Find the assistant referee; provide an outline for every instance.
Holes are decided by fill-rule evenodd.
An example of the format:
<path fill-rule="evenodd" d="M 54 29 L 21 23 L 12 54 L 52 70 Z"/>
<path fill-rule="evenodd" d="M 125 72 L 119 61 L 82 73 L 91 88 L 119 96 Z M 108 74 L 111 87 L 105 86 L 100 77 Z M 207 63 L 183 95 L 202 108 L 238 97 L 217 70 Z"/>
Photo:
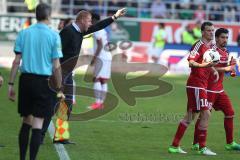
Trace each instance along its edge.
<path fill-rule="evenodd" d="M 14 101 L 15 99 L 14 82 L 18 68 L 20 67 L 21 75 L 20 75 L 18 95 L 18 111 L 21 117 L 23 117 L 22 124 L 19 135 L 20 160 L 25 160 L 29 141 L 29 136 L 31 130 L 32 132 L 30 142 L 30 160 L 35 160 L 40 146 L 42 125 L 45 117 L 49 117 L 54 111 L 52 101 L 57 94 L 51 90 L 48 85 L 48 80 L 51 75 L 54 75 L 56 80 L 56 88 L 61 89 L 61 72 L 59 58 L 62 57 L 61 41 L 58 33 L 50 29 L 49 25 L 50 21 L 51 9 L 47 4 L 41 3 L 36 8 L 36 15 L 37 23 L 22 31 L 18 35 L 15 44 L 14 51 L 16 55 L 12 65 L 9 83 L 8 95 L 10 100 Z M 61 97 L 65 97 L 59 89 L 58 94 Z M 21 67 L 20 64 L 20 60 L 22 60 Z"/>

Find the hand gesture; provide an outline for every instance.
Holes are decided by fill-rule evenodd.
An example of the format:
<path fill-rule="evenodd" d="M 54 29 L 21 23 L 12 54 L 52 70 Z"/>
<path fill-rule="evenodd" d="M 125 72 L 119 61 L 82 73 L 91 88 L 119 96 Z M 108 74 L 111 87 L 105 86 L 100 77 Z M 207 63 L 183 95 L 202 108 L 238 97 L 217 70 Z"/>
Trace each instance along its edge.
<path fill-rule="evenodd" d="M 118 18 L 124 16 L 126 12 L 126 8 L 121 8 L 123 9 L 119 9 L 115 14 L 115 17 Z"/>
<path fill-rule="evenodd" d="M 233 65 L 235 66 L 237 62 L 236 59 L 235 60 L 232 56 L 231 58 L 230 62 L 230 66 L 234 66 Z"/>

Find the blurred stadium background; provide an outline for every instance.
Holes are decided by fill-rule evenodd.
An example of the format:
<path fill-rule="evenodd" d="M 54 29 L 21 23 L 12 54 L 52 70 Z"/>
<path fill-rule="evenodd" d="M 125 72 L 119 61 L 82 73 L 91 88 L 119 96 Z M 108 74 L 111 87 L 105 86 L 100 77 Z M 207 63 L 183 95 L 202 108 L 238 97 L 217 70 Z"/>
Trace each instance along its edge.
<path fill-rule="evenodd" d="M 127 55 L 128 61 L 133 62 L 148 62 L 148 54 L 149 54 L 154 35 L 158 29 L 158 23 L 165 23 L 165 31 L 167 36 L 165 48 L 161 55 L 161 59 L 168 61 L 169 72 L 176 74 L 188 73 L 189 71 L 186 61 L 186 53 L 192 43 L 184 41 L 184 32 L 189 32 L 193 36 L 193 30 L 196 28 L 197 22 L 201 22 L 207 20 L 213 21 L 216 27 L 226 27 L 229 31 L 229 50 L 231 55 L 238 58 L 238 47 L 240 44 L 240 38 L 239 34 L 240 30 L 239 26 L 240 16 L 240 0 L 130 0 L 90 0 L 86 1 L 80 0 L 41 0 L 53 6 L 53 17 L 51 25 L 56 30 L 61 18 L 74 18 L 75 14 L 82 9 L 87 9 L 93 12 L 98 13 L 103 17 L 112 15 L 118 8 L 127 7 L 128 12 L 127 13 L 126 18 L 122 18 L 107 28 L 109 35 L 109 41 L 118 43 L 125 39 L 133 42 L 132 47 L 124 51 L 118 48 L 117 53 L 123 53 Z M 35 18 L 29 18 L 35 15 L 32 12 L 34 5 L 40 1 L 38 0 L 25 0 L 25 4 L 23 0 L 0 0 L 0 40 L 4 42 L 9 42 L 15 40 L 17 32 L 30 24 L 35 22 Z M 85 41 L 82 52 L 90 52 L 93 47 L 93 40 L 89 39 Z M 3 48 L 7 47 L 4 43 Z"/>
<path fill-rule="evenodd" d="M 82 9 L 87 9 L 100 14 L 103 18 L 111 15 L 118 9 L 122 7 L 126 7 L 128 11 L 127 16 L 118 20 L 117 22 L 106 28 L 109 34 L 109 40 L 117 45 L 115 52 L 127 57 L 128 62 L 135 62 L 148 63 L 148 55 L 150 51 L 154 35 L 158 29 L 158 23 L 164 23 L 167 36 L 166 44 L 160 58 L 166 60 L 169 69 L 168 74 L 172 76 L 164 76 L 163 79 L 173 85 L 174 89 L 168 94 L 148 99 L 137 99 L 137 105 L 134 107 L 130 107 L 120 99 L 111 82 L 110 85 L 110 92 L 116 95 L 120 100 L 119 107 L 110 113 L 98 119 L 87 122 L 71 122 L 71 138 L 78 143 L 74 146 L 65 146 L 70 158 L 74 160 L 124 160 L 154 160 L 158 159 L 171 160 L 209 159 L 224 160 L 231 159 L 235 160 L 239 158 L 239 152 L 228 152 L 224 150 L 225 139 L 223 125 L 223 114 L 214 112 L 210 125 L 208 143 L 211 149 L 217 152 L 219 156 L 213 157 L 200 157 L 194 152 L 190 150 L 193 132 L 193 125 L 189 128 L 183 141 L 183 146 L 191 153 L 184 156 L 180 155 L 168 155 L 167 149 L 171 141 L 176 129 L 178 121 L 183 115 L 186 109 L 185 84 L 187 76 L 189 72 L 188 64 L 186 60 L 188 50 L 193 42 L 189 44 L 184 42 L 183 33 L 187 31 L 193 36 L 193 31 L 198 21 L 210 20 L 214 23 L 215 28 L 224 27 L 229 30 L 229 44 L 228 48 L 231 56 L 239 57 L 240 37 L 240 27 L 239 23 L 240 19 L 240 0 L 87 0 L 43 0 L 40 2 L 45 2 L 51 5 L 53 9 L 53 18 L 51 21 L 51 27 L 57 30 L 61 18 L 75 18 L 76 13 Z M 7 82 L 9 74 L 9 67 L 11 66 L 14 55 L 12 50 L 17 33 L 22 29 L 36 22 L 33 11 L 35 6 L 39 0 L 0 0 L 0 69 L 3 74 L 5 81 L 4 87 L 0 89 L 0 122 L 1 126 L 0 137 L 0 143 L 6 146 L 0 149 L 0 160 L 11 160 L 18 159 L 17 140 L 17 135 L 20 121 L 16 112 L 16 103 L 12 103 L 7 100 Z M 235 138 L 239 143 L 239 133 L 240 125 L 238 122 L 240 116 L 239 99 L 240 92 L 237 86 L 239 85 L 239 77 L 234 78 L 228 77 L 225 80 L 226 89 L 232 100 L 236 111 L 235 128 Z M 45 144 L 41 149 L 39 156 L 40 160 L 57 159 L 61 159 L 53 147 L 50 137 Z M 77 107 L 74 108 L 74 112 L 82 112 L 84 107 L 90 104 L 94 99 L 81 96 L 77 98 Z M 90 53 L 93 47 L 93 39 L 87 38 L 84 43 L 81 54 Z M 132 44 L 130 48 L 123 50 L 119 46 L 122 41 L 130 42 Z M 82 75 L 75 78 L 78 85 L 92 86 L 81 81 Z M 150 118 L 155 116 L 155 120 Z"/>

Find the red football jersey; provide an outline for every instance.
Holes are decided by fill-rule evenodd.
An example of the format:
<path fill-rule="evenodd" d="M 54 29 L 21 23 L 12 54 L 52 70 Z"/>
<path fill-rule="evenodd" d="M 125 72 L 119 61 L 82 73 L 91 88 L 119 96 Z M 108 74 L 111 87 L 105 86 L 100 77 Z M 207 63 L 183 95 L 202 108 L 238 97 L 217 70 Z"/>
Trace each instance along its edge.
<path fill-rule="evenodd" d="M 211 91 L 222 92 L 223 90 L 223 86 L 224 72 L 216 72 L 215 70 L 215 74 L 213 71 L 211 74 L 209 78 L 208 84 L 208 88 L 207 89 Z M 221 49 L 216 47 L 218 46 L 214 45 L 213 48 L 217 50 L 219 52 L 220 56 L 220 62 L 214 67 L 226 67 L 228 62 L 228 55 L 229 55 L 226 49 Z"/>
<path fill-rule="evenodd" d="M 211 67 L 201 68 L 195 67 L 191 67 L 191 72 L 187 82 L 187 87 L 202 88 L 207 89 L 209 76 L 212 71 Z M 201 40 L 199 40 L 193 45 L 190 51 L 189 58 L 188 56 L 188 61 L 193 60 L 196 62 L 201 64 L 203 61 L 203 55 L 207 50 L 211 48 L 211 47 L 206 44 Z"/>

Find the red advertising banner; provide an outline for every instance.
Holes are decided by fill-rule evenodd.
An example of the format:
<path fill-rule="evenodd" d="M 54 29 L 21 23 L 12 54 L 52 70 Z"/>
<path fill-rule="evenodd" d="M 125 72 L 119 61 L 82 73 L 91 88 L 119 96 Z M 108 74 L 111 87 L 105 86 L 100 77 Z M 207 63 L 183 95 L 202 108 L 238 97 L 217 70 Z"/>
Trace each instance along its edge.
<path fill-rule="evenodd" d="M 187 25 L 189 25 L 193 28 L 195 25 L 195 23 L 186 21 L 182 21 L 184 22 L 169 22 L 165 23 L 165 29 L 167 33 L 167 39 L 168 43 L 181 43 L 181 35 Z M 141 22 L 140 32 L 141 31 L 140 36 L 140 41 L 146 42 L 150 42 L 154 32 L 154 30 L 158 28 L 158 23 L 154 22 Z M 230 24 L 216 23 L 218 24 L 214 24 L 215 28 L 216 29 L 221 27 L 226 28 L 229 30 L 229 40 L 228 44 L 231 45 L 237 45 L 236 41 L 237 39 L 237 37 L 240 31 L 240 25 L 234 24 Z"/>

